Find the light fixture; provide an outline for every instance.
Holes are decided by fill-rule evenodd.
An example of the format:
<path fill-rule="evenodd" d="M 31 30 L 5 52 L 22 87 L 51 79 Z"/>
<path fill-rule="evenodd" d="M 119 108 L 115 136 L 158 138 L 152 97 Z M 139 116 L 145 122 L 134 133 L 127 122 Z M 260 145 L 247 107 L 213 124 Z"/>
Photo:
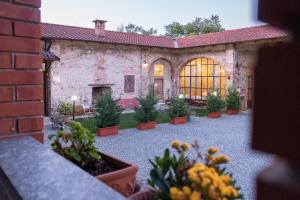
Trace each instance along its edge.
<path fill-rule="evenodd" d="M 156 83 L 153 85 L 156 87 L 158 87 L 158 84 Z"/>
<path fill-rule="evenodd" d="M 77 100 L 77 96 L 74 95 L 71 97 L 72 101 L 76 101 Z"/>
<path fill-rule="evenodd" d="M 214 96 L 217 96 L 217 92 L 215 90 L 213 93 Z"/>
<path fill-rule="evenodd" d="M 240 93 L 241 91 L 241 89 L 239 88 L 237 88 L 237 92 Z"/>
<path fill-rule="evenodd" d="M 143 62 L 142 67 L 147 68 L 149 65 L 145 60 L 144 63 Z"/>
<path fill-rule="evenodd" d="M 183 93 L 182 95 L 181 93 L 179 96 L 180 99 L 183 99 L 184 97 Z"/>

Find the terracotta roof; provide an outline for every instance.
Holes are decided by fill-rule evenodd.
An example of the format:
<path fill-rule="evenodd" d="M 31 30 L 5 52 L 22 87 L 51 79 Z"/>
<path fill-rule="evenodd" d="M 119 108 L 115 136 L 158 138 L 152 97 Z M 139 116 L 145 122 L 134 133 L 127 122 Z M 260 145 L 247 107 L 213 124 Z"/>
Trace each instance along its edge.
<path fill-rule="evenodd" d="M 103 37 L 95 35 L 94 29 L 54 24 L 42 23 L 42 38 L 71 40 L 86 41 L 108 43 L 134 45 L 155 47 L 168 48 L 184 48 L 202 46 L 214 45 L 219 44 L 234 43 L 248 41 L 267 39 L 272 39 L 284 37 L 288 35 L 282 31 L 272 27 L 268 25 L 264 25 L 246 28 L 225 31 L 214 33 L 205 34 L 186 37 L 176 38 L 176 43 L 171 37 L 161 36 L 154 36 L 142 35 L 133 33 L 129 33 L 110 31 L 106 31 L 106 35 Z"/>

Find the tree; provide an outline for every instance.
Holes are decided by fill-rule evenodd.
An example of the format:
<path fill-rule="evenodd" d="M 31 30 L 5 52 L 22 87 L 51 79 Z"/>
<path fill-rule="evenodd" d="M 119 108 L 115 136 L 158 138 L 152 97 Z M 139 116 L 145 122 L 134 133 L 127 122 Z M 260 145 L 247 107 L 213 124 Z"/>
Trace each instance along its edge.
<path fill-rule="evenodd" d="M 151 28 L 147 30 L 142 27 L 143 26 L 138 26 L 134 24 L 130 23 L 125 26 L 123 25 L 125 24 L 122 24 L 116 29 L 121 32 L 135 33 L 145 35 L 155 35 L 157 34 L 157 30 L 153 28 Z"/>
<path fill-rule="evenodd" d="M 174 22 L 166 26 L 165 25 L 166 35 L 168 36 L 177 37 L 182 36 L 195 35 L 221 31 L 226 30 L 221 26 L 221 21 L 218 15 L 213 15 L 208 19 L 204 18 L 204 19 L 197 17 L 193 21 L 188 23 L 184 25 L 179 23 L 180 22 Z"/>

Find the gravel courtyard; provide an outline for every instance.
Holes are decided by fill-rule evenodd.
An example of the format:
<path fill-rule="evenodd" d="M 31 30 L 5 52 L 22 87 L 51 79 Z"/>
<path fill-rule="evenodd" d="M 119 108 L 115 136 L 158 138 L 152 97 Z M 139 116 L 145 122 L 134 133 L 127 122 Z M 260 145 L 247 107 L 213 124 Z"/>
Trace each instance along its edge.
<path fill-rule="evenodd" d="M 199 118 L 193 116 L 188 124 L 175 126 L 168 124 L 163 124 L 159 125 L 154 129 L 146 131 L 141 131 L 134 129 L 121 130 L 118 136 L 96 138 L 97 145 L 100 150 L 135 164 L 139 166 L 138 177 L 138 182 L 145 183 L 151 167 L 147 159 L 153 159 L 155 156 L 162 155 L 164 149 L 170 147 L 170 143 L 175 139 L 191 143 L 196 140 L 199 141 L 202 152 L 211 146 L 219 148 L 221 152 L 231 157 L 231 161 L 227 169 L 234 173 L 234 177 L 237 179 L 238 185 L 242 187 L 242 191 L 246 200 L 252 200 L 255 196 L 255 177 L 257 172 L 266 166 L 272 161 L 272 157 L 268 155 L 253 151 L 250 147 L 250 121 L 251 115 L 248 113 L 242 113 L 235 116 L 224 115 L 219 119 L 209 119 L 205 117 Z"/>

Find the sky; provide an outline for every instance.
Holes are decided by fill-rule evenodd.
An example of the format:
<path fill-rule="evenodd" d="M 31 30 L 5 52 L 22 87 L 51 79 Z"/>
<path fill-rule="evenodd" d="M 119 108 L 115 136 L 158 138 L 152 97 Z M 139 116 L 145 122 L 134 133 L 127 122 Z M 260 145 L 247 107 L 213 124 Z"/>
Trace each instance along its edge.
<path fill-rule="evenodd" d="M 93 20 L 100 19 L 108 21 L 106 24 L 107 30 L 117 30 L 117 27 L 124 24 L 132 23 L 143 27 L 147 29 L 152 27 L 158 30 L 159 35 L 164 33 L 164 26 L 173 22 L 179 22 L 183 24 L 193 21 L 197 17 L 208 18 L 213 14 L 219 15 L 223 26 L 226 30 L 252 26 L 260 24 L 260 22 L 256 20 L 256 14 L 257 0 L 42 0 L 42 21 L 44 22 L 94 28 Z"/>

